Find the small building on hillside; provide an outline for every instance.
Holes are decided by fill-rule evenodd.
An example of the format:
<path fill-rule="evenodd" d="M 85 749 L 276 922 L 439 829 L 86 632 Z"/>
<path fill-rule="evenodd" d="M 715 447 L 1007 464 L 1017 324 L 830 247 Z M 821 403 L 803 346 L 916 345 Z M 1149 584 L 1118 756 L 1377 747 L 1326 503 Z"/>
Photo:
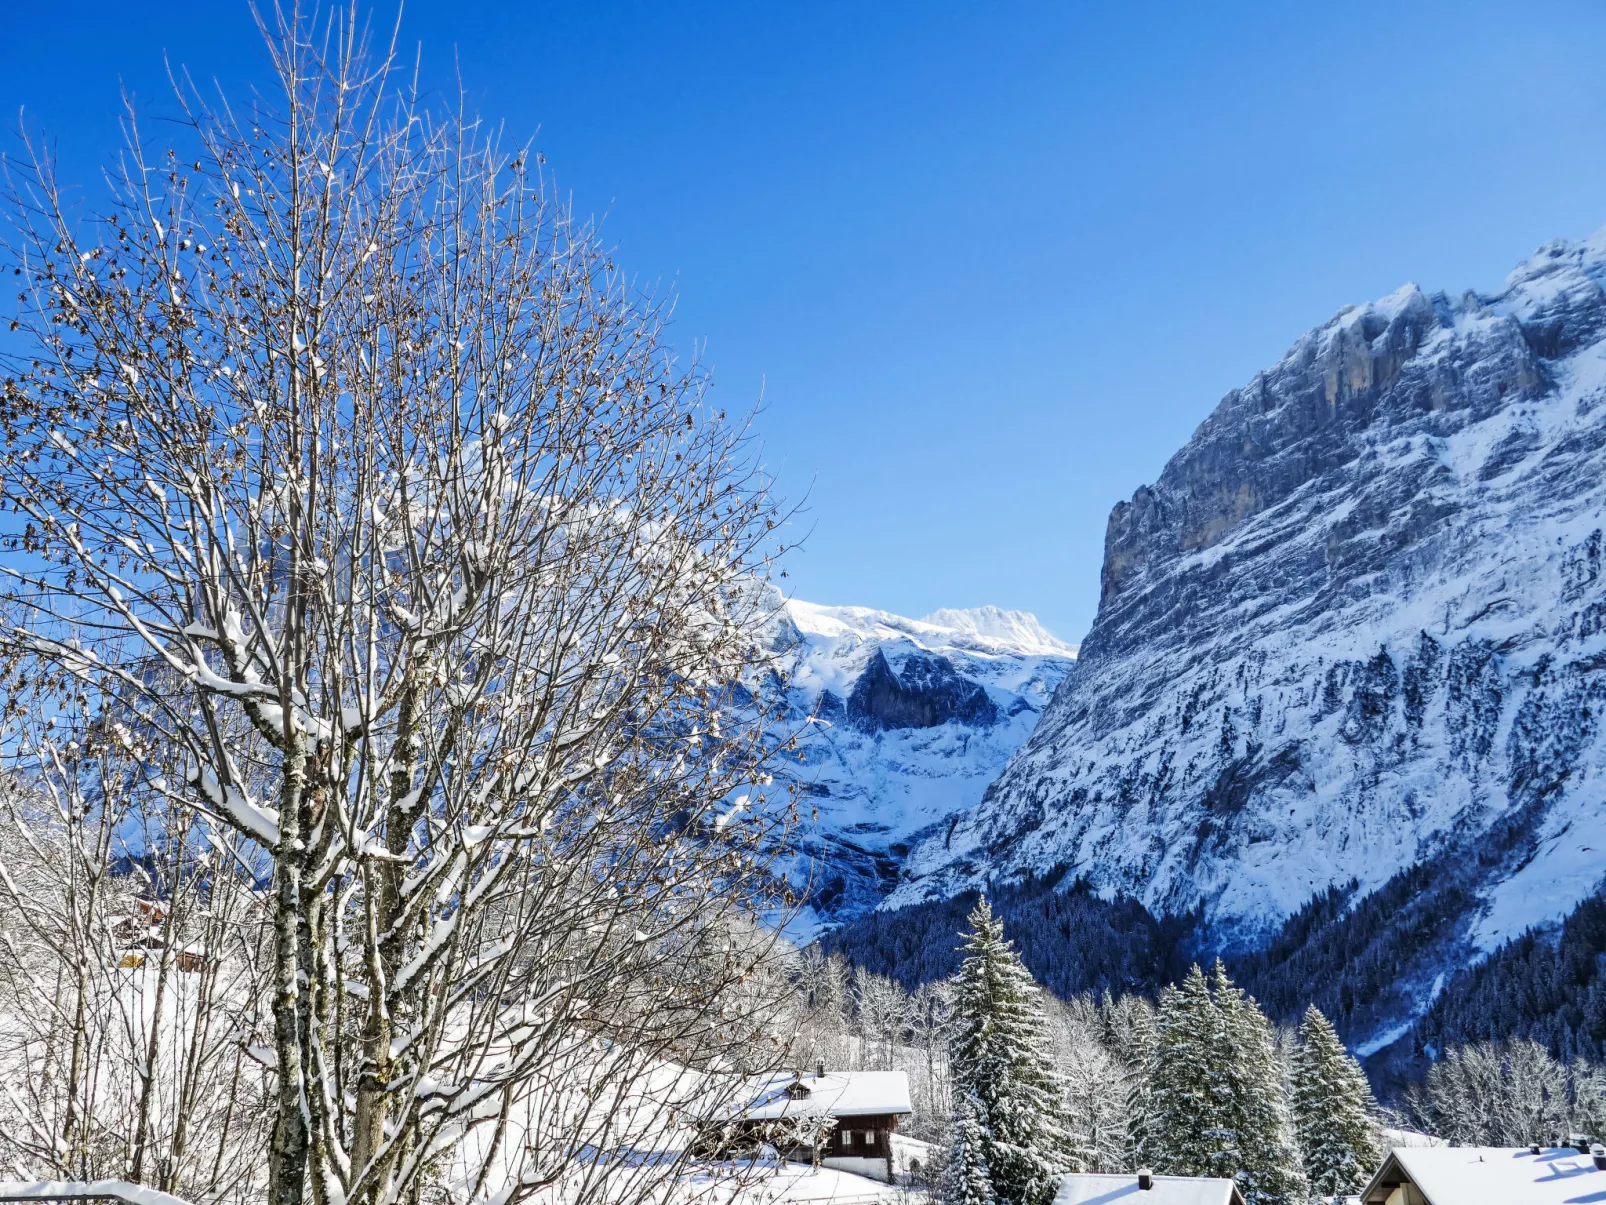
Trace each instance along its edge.
<path fill-rule="evenodd" d="M 702 1147 L 709 1155 L 764 1144 L 774 1146 L 782 1157 L 892 1182 L 920 1172 L 926 1145 L 895 1134 L 900 1120 L 912 1112 L 907 1076 L 902 1071 L 826 1072 L 822 1066 L 814 1075 L 788 1074 L 755 1081 L 748 1104 L 713 1125 Z"/>
<path fill-rule="evenodd" d="M 1606 1201 L 1606 1151 L 1598 1144 L 1586 1152 L 1574 1147 L 1497 1148 L 1493 1147 L 1427 1147 L 1393 1148 L 1360 1197 L 1364 1205 L 1469 1205 L 1486 1202 L 1508 1205 L 1563 1205 L 1570 1202 Z"/>
<path fill-rule="evenodd" d="M 1053 1205 L 1197 1205 L 1245 1205 L 1241 1191 L 1233 1179 L 1158 1175 L 1144 1168 L 1133 1174 L 1072 1173 L 1062 1177 Z"/>

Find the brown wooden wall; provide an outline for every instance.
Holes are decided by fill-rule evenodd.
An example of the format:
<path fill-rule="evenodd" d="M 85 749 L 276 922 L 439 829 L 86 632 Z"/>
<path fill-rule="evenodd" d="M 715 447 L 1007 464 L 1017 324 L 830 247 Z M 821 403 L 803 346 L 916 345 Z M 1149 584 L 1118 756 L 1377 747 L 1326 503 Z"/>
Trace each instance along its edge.
<path fill-rule="evenodd" d="M 890 1155 L 890 1134 L 898 1129 L 899 1114 L 846 1117 L 837 1119 L 835 1127 L 829 1132 L 819 1152 L 824 1157 L 848 1156 L 884 1159 Z M 749 1121 L 739 1123 L 738 1130 L 759 1141 L 765 1140 L 774 1122 Z M 704 1140 L 697 1147 L 698 1153 L 711 1158 L 724 1154 L 719 1143 Z M 812 1151 L 798 1149 L 781 1152 L 785 1158 L 807 1161 L 814 1156 Z"/>
<path fill-rule="evenodd" d="M 821 1153 L 828 1156 L 885 1157 L 891 1152 L 889 1134 L 896 1130 L 899 1118 L 897 1114 L 846 1117 L 839 1119 Z"/>

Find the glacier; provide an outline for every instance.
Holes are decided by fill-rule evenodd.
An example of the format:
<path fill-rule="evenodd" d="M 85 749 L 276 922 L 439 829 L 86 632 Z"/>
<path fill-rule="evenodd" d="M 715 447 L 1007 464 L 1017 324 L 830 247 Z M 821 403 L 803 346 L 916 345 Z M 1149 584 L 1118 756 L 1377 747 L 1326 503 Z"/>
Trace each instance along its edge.
<path fill-rule="evenodd" d="M 1156 914 L 1199 911 L 1218 949 L 1252 949 L 1317 892 L 1356 880 L 1357 899 L 1419 863 L 1449 867 L 1473 899 L 1438 965 L 1399 968 L 1430 998 L 1448 963 L 1461 966 L 1528 928 L 1555 923 L 1606 875 L 1606 740 L 1600 721 L 1606 687 L 1606 229 L 1582 241 L 1547 243 L 1492 292 L 1430 293 L 1410 284 L 1371 304 L 1349 307 L 1299 339 L 1281 361 L 1225 397 L 1159 475 L 1109 515 L 1097 618 L 1040 721 L 974 807 L 919 835 L 882 907 L 892 909 L 1004 878 L 1068 867 L 1105 894 L 1130 893 Z"/>

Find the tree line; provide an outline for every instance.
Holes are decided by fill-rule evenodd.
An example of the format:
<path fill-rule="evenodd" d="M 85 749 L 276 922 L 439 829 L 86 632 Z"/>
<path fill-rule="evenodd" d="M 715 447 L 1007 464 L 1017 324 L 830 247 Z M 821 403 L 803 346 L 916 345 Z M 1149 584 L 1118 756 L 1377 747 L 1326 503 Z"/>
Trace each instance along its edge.
<path fill-rule="evenodd" d="M 994 884 L 988 891 L 989 907 L 1006 923 L 1027 967 L 1053 994 L 1066 999 L 1081 993 L 1152 993 L 1188 968 L 1184 952 L 1198 924 L 1193 914 L 1157 919 L 1134 897 L 1103 898 L 1082 878 L 1071 878 L 1062 867 L 1044 875 L 1030 875 L 1021 881 Z M 978 901 L 978 892 L 968 891 L 948 899 L 924 901 L 892 912 L 870 912 L 826 934 L 821 940 L 825 950 L 842 954 L 854 965 L 897 980 L 909 987 L 954 975 L 962 955 L 952 939 Z"/>
<path fill-rule="evenodd" d="M 1363 1073 L 1319 1010 L 1310 1007 L 1297 1029 L 1278 1029 L 1218 961 L 1208 973 L 1197 965 L 1153 999 L 1137 993 L 1083 993 L 1062 1001 L 1036 984 L 985 898 L 970 911 L 956 974 L 907 991 L 892 980 L 814 951 L 805 958 L 804 999 L 811 1050 L 860 1057 L 864 1066 L 898 1066 L 910 1072 L 917 1113 L 911 1132 L 945 1148 L 936 1180 L 948 1205 L 1045 1205 L 1065 1171 L 1132 1172 L 1146 1166 L 1159 1173 L 1234 1177 L 1255 1205 L 1293 1202 L 1359 1190 L 1379 1162 L 1381 1117 Z"/>
<path fill-rule="evenodd" d="M 1568 1062 L 1606 1059 L 1606 926 L 1606 898 L 1597 893 L 1581 902 L 1556 930 L 1547 933 L 1530 931 L 1502 945 L 1484 961 L 1453 976 L 1416 1027 L 1418 1048 L 1441 1050 L 1453 1045 L 1523 1038 L 1539 1044 L 1552 1056 Z"/>
<path fill-rule="evenodd" d="M 803 1008 L 801 1047 L 842 1068 L 895 1067 L 909 1072 L 916 1111 L 909 1133 L 945 1148 L 940 1186 L 949 1205 L 1034 1205 L 1045 1199 L 1056 1176 L 1064 1171 L 1131 1172 L 1146 1166 L 1159 1173 L 1235 1177 L 1251 1202 L 1295 1202 L 1357 1192 L 1376 1169 L 1389 1140 L 1522 1147 L 1606 1138 L 1606 1068 L 1576 1053 L 1567 1061 L 1533 1038 L 1428 1045 L 1426 1072 L 1388 1108 L 1377 1105 L 1363 1072 L 1320 1007 L 1308 1003 L 1297 1026 L 1276 1022 L 1218 960 L 1208 971 L 1196 965 L 1154 993 L 1079 992 L 1062 999 L 1034 980 L 988 900 L 971 898 L 967 932 L 950 941 L 952 973 L 906 990 L 897 980 L 811 946 L 800 962 Z M 1586 967 L 1600 906 L 1585 902 L 1552 947 L 1529 934 L 1497 954 L 1490 971 L 1464 973 L 1473 982 L 1510 981 L 1510 965 Z M 1302 913 L 1309 928 L 1321 929 L 1341 890 Z M 939 963 L 941 938 L 932 922 L 925 935 L 927 963 Z"/>
<path fill-rule="evenodd" d="M 1227 957 L 1228 970 L 1274 1021 L 1295 1024 L 1313 1002 L 1346 1038 L 1376 1032 L 1417 1007 L 1399 968 L 1450 955 L 1457 921 L 1470 901 L 1451 858 L 1416 863 L 1365 896 L 1355 881 L 1327 887 L 1290 915 L 1262 948 Z M 1408 1073 L 1420 1079 L 1438 1051 L 1468 1044 L 1530 1039 L 1564 1062 L 1606 1061 L 1606 894 L 1598 892 L 1584 900 L 1554 929 L 1527 932 L 1505 943 L 1485 959 L 1452 975 L 1411 1031 Z M 1085 993 L 1153 994 L 1185 973 L 1197 949 L 1209 945 L 1196 914 L 1156 918 L 1132 897 L 1103 898 L 1062 870 L 990 888 L 989 904 L 1008 927 L 1025 964 L 1048 990 L 1066 1000 Z M 857 918 L 822 938 L 823 946 L 856 966 L 913 986 L 954 975 L 961 955 L 950 938 L 976 903 L 976 892 Z"/>

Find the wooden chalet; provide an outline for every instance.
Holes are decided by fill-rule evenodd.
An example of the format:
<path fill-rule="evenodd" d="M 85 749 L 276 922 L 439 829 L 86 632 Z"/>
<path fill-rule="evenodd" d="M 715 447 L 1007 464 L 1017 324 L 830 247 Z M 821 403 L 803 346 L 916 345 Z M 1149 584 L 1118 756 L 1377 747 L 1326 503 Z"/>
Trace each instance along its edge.
<path fill-rule="evenodd" d="M 1361 1195 L 1363 1205 L 1477 1205 L 1484 1202 L 1502 1205 L 1567 1205 L 1580 1202 L 1606 1202 L 1606 1149 L 1583 1140 L 1573 1146 L 1536 1146 L 1517 1148 L 1435 1146 L 1393 1149 Z"/>
<path fill-rule="evenodd" d="M 720 1127 L 719 1145 L 729 1148 L 773 1144 L 782 1157 L 892 1182 L 912 1169 L 902 1165 L 912 1150 L 924 1145 L 895 1140 L 899 1120 L 912 1112 L 907 1076 L 902 1071 L 826 1072 L 822 1066 L 812 1076 L 795 1073 L 755 1082 L 750 1101 Z M 797 1140 L 801 1134 L 811 1135 L 806 1145 Z"/>
<path fill-rule="evenodd" d="M 166 914 L 161 902 L 144 898 L 133 899 L 134 910 L 129 914 L 116 918 L 112 926 L 113 936 L 122 950 L 115 965 L 118 969 L 137 969 L 143 967 L 154 951 L 158 958 L 167 941 L 162 929 Z M 194 946 L 182 946 L 171 951 L 172 965 L 179 971 L 193 973 L 201 971 L 205 960 L 203 950 Z"/>

